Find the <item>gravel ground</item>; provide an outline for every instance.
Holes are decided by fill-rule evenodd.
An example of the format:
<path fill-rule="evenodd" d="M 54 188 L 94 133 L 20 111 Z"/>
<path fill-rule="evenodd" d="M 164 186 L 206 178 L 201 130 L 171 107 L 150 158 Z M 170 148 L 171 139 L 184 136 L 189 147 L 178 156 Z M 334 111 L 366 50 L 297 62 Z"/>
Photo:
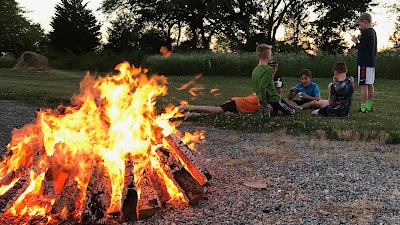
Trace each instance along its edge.
<path fill-rule="evenodd" d="M 273 134 L 269 133 L 259 134 L 222 130 L 206 127 L 198 127 L 186 122 L 179 127 L 183 131 L 201 129 L 206 131 L 206 142 L 196 148 L 204 157 L 204 163 L 214 177 L 205 188 L 208 193 L 208 200 L 202 201 L 199 205 L 182 208 L 168 206 L 149 219 L 128 224 L 319 224 L 400 224 L 400 146 L 374 143 L 329 141 L 320 133 L 313 137 L 295 137 L 286 135 L 284 130 Z M 33 119 L 35 107 L 11 101 L 0 101 L 1 142 L 0 147 L 4 148 L 10 139 L 10 134 L 13 127 L 19 127 Z M 253 188 L 245 186 L 244 183 L 257 184 L 265 184 L 264 188 Z"/>

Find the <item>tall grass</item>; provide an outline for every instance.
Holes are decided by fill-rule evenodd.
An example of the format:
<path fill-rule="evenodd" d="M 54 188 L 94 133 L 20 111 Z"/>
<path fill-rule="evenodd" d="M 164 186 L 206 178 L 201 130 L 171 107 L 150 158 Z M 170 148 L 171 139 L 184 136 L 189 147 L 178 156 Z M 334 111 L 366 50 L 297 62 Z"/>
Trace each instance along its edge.
<path fill-rule="evenodd" d="M 125 54 L 118 55 L 109 51 L 101 51 L 78 56 L 71 53 L 45 53 L 44 55 L 49 58 L 50 66 L 55 69 L 70 70 L 85 70 L 105 72 L 113 71 L 114 66 L 121 62 L 127 61 L 137 66 L 143 66 L 149 69 L 151 73 L 156 73 L 171 76 L 188 76 L 201 73 L 206 76 L 216 76 L 235 77 L 250 76 L 253 69 L 257 63 L 257 59 L 255 53 L 214 53 L 210 52 L 188 53 L 184 54 L 178 53 L 174 53 L 168 58 L 161 55 L 152 55 L 148 56 L 145 52 L 139 51 L 135 51 Z M 285 77 L 297 77 L 300 70 L 306 68 L 311 70 L 315 78 L 328 78 L 332 77 L 332 65 L 339 60 L 347 63 L 350 76 L 357 77 L 356 54 L 356 50 L 351 50 L 347 55 L 331 55 L 319 52 L 315 56 L 304 53 L 279 53 L 273 54 L 273 58 L 278 61 L 279 65 L 278 74 Z M 378 54 L 378 59 L 376 67 L 376 75 L 378 79 L 400 79 L 397 74 L 400 69 L 400 63 L 397 62 L 400 57 L 400 49 L 391 49 Z M 16 64 L 16 59 L 4 56 L 0 58 L 0 68 L 11 68 Z"/>

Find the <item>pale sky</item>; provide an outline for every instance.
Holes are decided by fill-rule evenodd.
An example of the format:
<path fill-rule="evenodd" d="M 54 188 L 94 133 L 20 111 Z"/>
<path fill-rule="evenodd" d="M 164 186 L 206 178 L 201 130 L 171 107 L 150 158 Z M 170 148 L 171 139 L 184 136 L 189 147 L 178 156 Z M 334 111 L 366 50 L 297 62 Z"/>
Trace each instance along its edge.
<path fill-rule="evenodd" d="M 47 32 L 51 30 L 50 22 L 53 15 L 55 11 L 55 5 L 61 1 L 58 0 L 15 0 L 28 12 L 26 15 L 29 19 L 36 23 L 40 23 L 43 29 Z M 389 36 L 393 33 L 396 16 L 388 12 L 385 8 L 380 7 L 376 7 L 371 10 L 372 17 L 375 23 L 376 23 L 374 27 L 377 33 L 378 37 L 378 45 L 379 49 L 381 49 L 392 46 L 389 42 Z M 104 15 L 96 10 L 100 7 L 102 0 L 87 0 L 88 4 L 89 9 L 93 11 L 98 20 L 103 24 L 104 24 L 106 20 Z M 346 39 L 350 41 L 351 37 L 356 31 L 350 31 L 344 34 Z M 396 0 L 386 0 L 385 3 L 390 4 L 390 2 L 396 3 Z M 106 28 L 104 25 L 101 30 L 103 33 L 103 38 Z"/>

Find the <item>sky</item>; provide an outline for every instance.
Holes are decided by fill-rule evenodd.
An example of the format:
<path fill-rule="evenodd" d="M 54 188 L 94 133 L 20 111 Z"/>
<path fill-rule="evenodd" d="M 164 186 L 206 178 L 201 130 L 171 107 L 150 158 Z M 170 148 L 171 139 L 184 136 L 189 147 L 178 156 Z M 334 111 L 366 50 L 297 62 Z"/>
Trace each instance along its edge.
<path fill-rule="evenodd" d="M 26 15 L 30 20 L 36 23 L 40 23 L 43 29 L 47 32 L 51 30 L 50 22 L 53 15 L 54 15 L 55 9 L 56 4 L 60 2 L 59 0 L 15 0 L 28 12 Z M 375 23 L 374 27 L 377 33 L 378 37 L 378 46 L 380 50 L 393 46 L 389 41 L 389 36 L 393 33 L 394 29 L 396 16 L 394 16 L 387 11 L 387 9 L 380 7 L 374 7 L 370 12 L 372 16 Z M 84 3 L 88 2 L 88 8 L 92 10 L 97 18 L 102 24 L 106 24 L 106 20 L 104 15 L 100 12 L 97 11 L 101 4 L 102 0 L 88 0 Z M 344 34 L 345 38 L 350 42 L 352 35 L 356 33 L 355 29 L 354 31 L 350 31 Z M 103 34 L 103 40 L 105 37 L 106 25 L 103 25 L 101 30 Z M 398 0 L 386 0 L 385 3 L 389 4 L 394 3 Z"/>

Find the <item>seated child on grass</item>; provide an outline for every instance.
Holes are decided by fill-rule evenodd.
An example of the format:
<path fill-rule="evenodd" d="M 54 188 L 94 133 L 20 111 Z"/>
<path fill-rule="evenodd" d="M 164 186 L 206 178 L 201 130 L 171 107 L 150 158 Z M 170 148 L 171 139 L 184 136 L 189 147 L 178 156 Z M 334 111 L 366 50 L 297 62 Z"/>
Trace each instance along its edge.
<path fill-rule="evenodd" d="M 317 84 L 313 82 L 311 82 L 312 78 L 312 76 L 311 71 L 307 69 L 302 69 L 299 74 L 300 78 L 300 82 L 296 86 L 291 88 L 289 93 L 286 99 L 285 100 L 291 107 L 296 109 L 296 108 L 301 110 L 314 107 L 318 107 L 318 102 L 320 99 L 320 92 L 319 88 Z M 295 98 L 298 93 L 300 97 L 300 100 L 294 99 Z"/>
<path fill-rule="evenodd" d="M 190 112 L 200 112 L 222 114 L 222 113 L 251 112 L 256 112 L 261 110 L 263 113 L 267 110 L 272 112 L 277 115 L 289 114 L 292 115 L 295 113 L 284 101 L 283 102 L 278 94 L 275 86 L 274 77 L 276 70 L 272 68 L 267 64 L 270 62 L 272 53 L 271 46 L 264 44 L 258 45 L 256 51 L 259 59 L 259 64 L 254 69 L 252 73 L 253 89 L 253 94 L 246 97 L 235 97 L 227 101 L 218 107 L 212 106 L 197 106 L 183 105 L 179 106 L 179 111 L 190 111 L 188 115 L 190 117 L 197 115 Z"/>
<path fill-rule="evenodd" d="M 347 77 L 347 67 L 345 63 L 339 61 L 334 64 L 333 68 L 334 78 L 334 82 L 329 85 L 329 90 L 330 94 L 329 96 L 329 100 L 320 100 L 319 103 L 320 109 L 312 112 L 313 115 L 333 116 L 337 116 L 341 117 L 344 116 L 348 116 L 353 96 L 354 90 L 354 77 Z"/>

